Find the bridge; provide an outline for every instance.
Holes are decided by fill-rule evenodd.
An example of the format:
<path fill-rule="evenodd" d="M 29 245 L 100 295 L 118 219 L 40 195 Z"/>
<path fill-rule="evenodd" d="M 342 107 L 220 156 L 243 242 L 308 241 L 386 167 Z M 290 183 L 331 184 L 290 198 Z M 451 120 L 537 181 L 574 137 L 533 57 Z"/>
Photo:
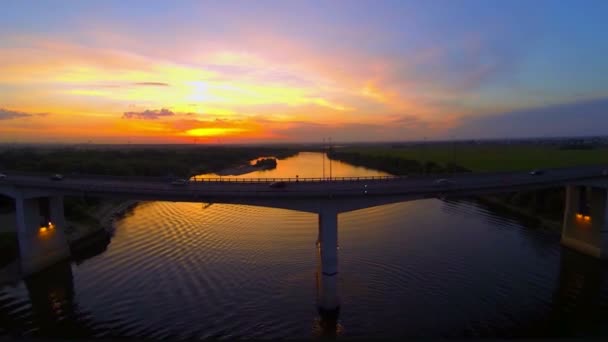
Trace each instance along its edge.
<path fill-rule="evenodd" d="M 311 178 L 258 179 L 236 178 L 192 178 L 186 182 L 172 182 L 162 178 L 71 175 L 56 181 L 45 174 L 4 173 L 8 176 L 0 180 L 0 195 L 12 198 L 16 203 L 17 229 L 22 273 L 26 275 L 35 273 L 68 257 L 70 252 L 63 230 L 66 224 L 63 205 L 63 196 L 112 198 L 142 200 L 243 204 L 301 211 L 318 214 L 319 222 L 318 244 L 321 258 L 320 307 L 325 312 L 335 312 L 338 307 L 336 276 L 338 272 L 338 214 L 370 207 L 425 198 L 468 196 L 559 187 L 567 187 L 561 243 L 580 252 L 602 259 L 608 258 L 608 166 L 583 167 L 545 170 L 544 174 L 532 175 L 526 172 L 466 173 L 440 176 L 378 177 L 357 177 L 325 179 Z"/>

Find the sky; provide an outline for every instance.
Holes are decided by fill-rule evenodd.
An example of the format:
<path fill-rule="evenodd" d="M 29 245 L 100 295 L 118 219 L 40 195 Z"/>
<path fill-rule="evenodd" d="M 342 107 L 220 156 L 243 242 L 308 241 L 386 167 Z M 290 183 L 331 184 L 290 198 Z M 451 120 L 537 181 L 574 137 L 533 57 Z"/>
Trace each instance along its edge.
<path fill-rule="evenodd" d="M 329 137 L 334 141 L 389 141 L 402 140 L 492 138 L 608 134 L 608 39 L 607 0 L 415 1 L 185 1 L 81 1 L 9 0 L 0 2 L 0 142 L 135 143 L 203 143 L 318 142 Z"/>

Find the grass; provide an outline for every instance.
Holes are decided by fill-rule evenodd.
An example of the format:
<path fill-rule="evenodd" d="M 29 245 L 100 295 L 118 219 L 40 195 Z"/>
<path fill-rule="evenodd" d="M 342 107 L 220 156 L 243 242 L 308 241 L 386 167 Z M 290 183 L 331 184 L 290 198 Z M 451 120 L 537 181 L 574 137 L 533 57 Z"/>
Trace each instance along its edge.
<path fill-rule="evenodd" d="M 526 170 L 538 168 L 554 168 L 604 164 L 608 164 L 608 148 L 600 148 L 588 150 L 562 150 L 555 146 L 521 145 L 514 146 L 494 145 L 452 145 L 433 145 L 392 148 L 386 147 L 355 147 L 342 149 L 346 152 L 356 152 L 366 155 L 377 155 L 390 156 L 419 161 L 431 161 L 444 166 L 448 163 L 452 162 L 476 172 L 493 171 L 511 171 Z"/>

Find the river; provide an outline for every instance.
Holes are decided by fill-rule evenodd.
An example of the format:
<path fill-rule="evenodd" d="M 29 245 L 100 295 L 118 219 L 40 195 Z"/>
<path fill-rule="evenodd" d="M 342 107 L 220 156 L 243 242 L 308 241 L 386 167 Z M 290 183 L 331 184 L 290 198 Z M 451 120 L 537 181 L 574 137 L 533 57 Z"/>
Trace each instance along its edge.
<path fill-rule="evenodd" d="M 307 213 L 250 206 L 198 203 L 151 202 L 140 204 L 116 222 L 111 242 L 85 258 L 60 264 L 35 277 L 0 288 L 0 334 L 11 336 L 70 337 L 129 337 L 159 339 L 228 338 L 306 338 L 322 336 L 355 337 L 417 337 L 608 336 L 606 265 L 564 249 L 559 244 L 559 233 L 536 229 L 523 221 L 492 211 L 474 201 L 428 199 L 371 208 L 339 215 L 339 292 L 341 307 L 337 324 L 324 324 L 317 310 L 317 216 Z M 319 153 L 303 153 L 279 162 L 276 169 L 239 177 L 318 177 L 322 175 L 323 159 Z M 333 177 L 380 175 L 384 173 L 333 161 L 331 167 Z M 330 165 L 326 160 L 326 176 Z"/>

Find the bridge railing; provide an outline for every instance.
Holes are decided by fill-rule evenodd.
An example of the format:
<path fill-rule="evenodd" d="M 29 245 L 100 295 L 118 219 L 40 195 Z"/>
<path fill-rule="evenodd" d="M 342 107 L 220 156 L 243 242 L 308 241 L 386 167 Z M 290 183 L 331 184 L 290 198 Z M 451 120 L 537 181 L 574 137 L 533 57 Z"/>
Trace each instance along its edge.
<path fill-rule="evenodd" d="M 75 179 L 87 179 L 110 180 L 137 182 L 163 182 L 177 178 L 173 176 L 122 176 L 114 175 L 92 174 L 84 174 L 72 172 L 68 173 L 52 172 L 26 171 L 0 170 L 0 173 L 6 174 L 10 177 L 14 175 L 17 176 L 22 176 L 48 178 L 57 173 L 62 174 L 64 178 Z"/>
<path fill-rule="evenodd" d="M 385 181 L 403 179 L 407 178 L 407 176 L 378 176 L 356 177 L 334 177 L 330 178 L 328 177 L 324 178 L 320 177 L 292 177 L 254 178 L 222 177 L 203 177 L 195 176 L 190 178 L 190 182 L 201 183 L 260 183 L 279 182 L 294 183 L 301 182 L 310 183 L 333 182 L 345 182 L 368 181 Z"/>
<path fill-rule="evenodd" d="M 294 183 L 298 182 L 309 183 L 352 182 L 366 181 L 375 182 L 394 181 L 406 179 L 413 180 L 434 180 L 440 178 L 448 178 L 458 182 L 461 177 L 469 177 L 474 176 L 482 179 L 486 176 L 493 176 L 506 175 L 505 182 L 512 176 L 527 174 L 527 171 L 513 172 L 480 172 L 472 174 L 467 172 L 459 173 L 396 176 L 390 175 L 385 176 L 333 177 L 283 177 L 259 178 L 220 176 L 212 177 L 194 176 L 187 179 L 191 183 L 266 183 L 279 182 Z M 166 176 L 162 177 L 142 176 L 121 176 L 99 175 L 69 173 L 64 175 L 65 179 L 84 180 L 86 181 L 95 180 L 119 181 L 133 183 L 169 183 L 179 177 Z M 48 180 L 52 173 L 50 172 L 28 172 L 4 170 L 0 170 L 0 172 L 8 175 L 9 179 L 13 176 L 28 176 Z M 578 170 L 587 172 L 588 168 L 597 168 L 599 174 L 608 168 L 608 166 L 592 165 L 594 166 L 567 168 L 574 172 Z M 530 181 L 539 181 L 546 177 L 536 177 L 530 178 Z M 547 174 L 552 174 L 551 170 L 561 170 L 559 169 L 546 169 Z"/>

